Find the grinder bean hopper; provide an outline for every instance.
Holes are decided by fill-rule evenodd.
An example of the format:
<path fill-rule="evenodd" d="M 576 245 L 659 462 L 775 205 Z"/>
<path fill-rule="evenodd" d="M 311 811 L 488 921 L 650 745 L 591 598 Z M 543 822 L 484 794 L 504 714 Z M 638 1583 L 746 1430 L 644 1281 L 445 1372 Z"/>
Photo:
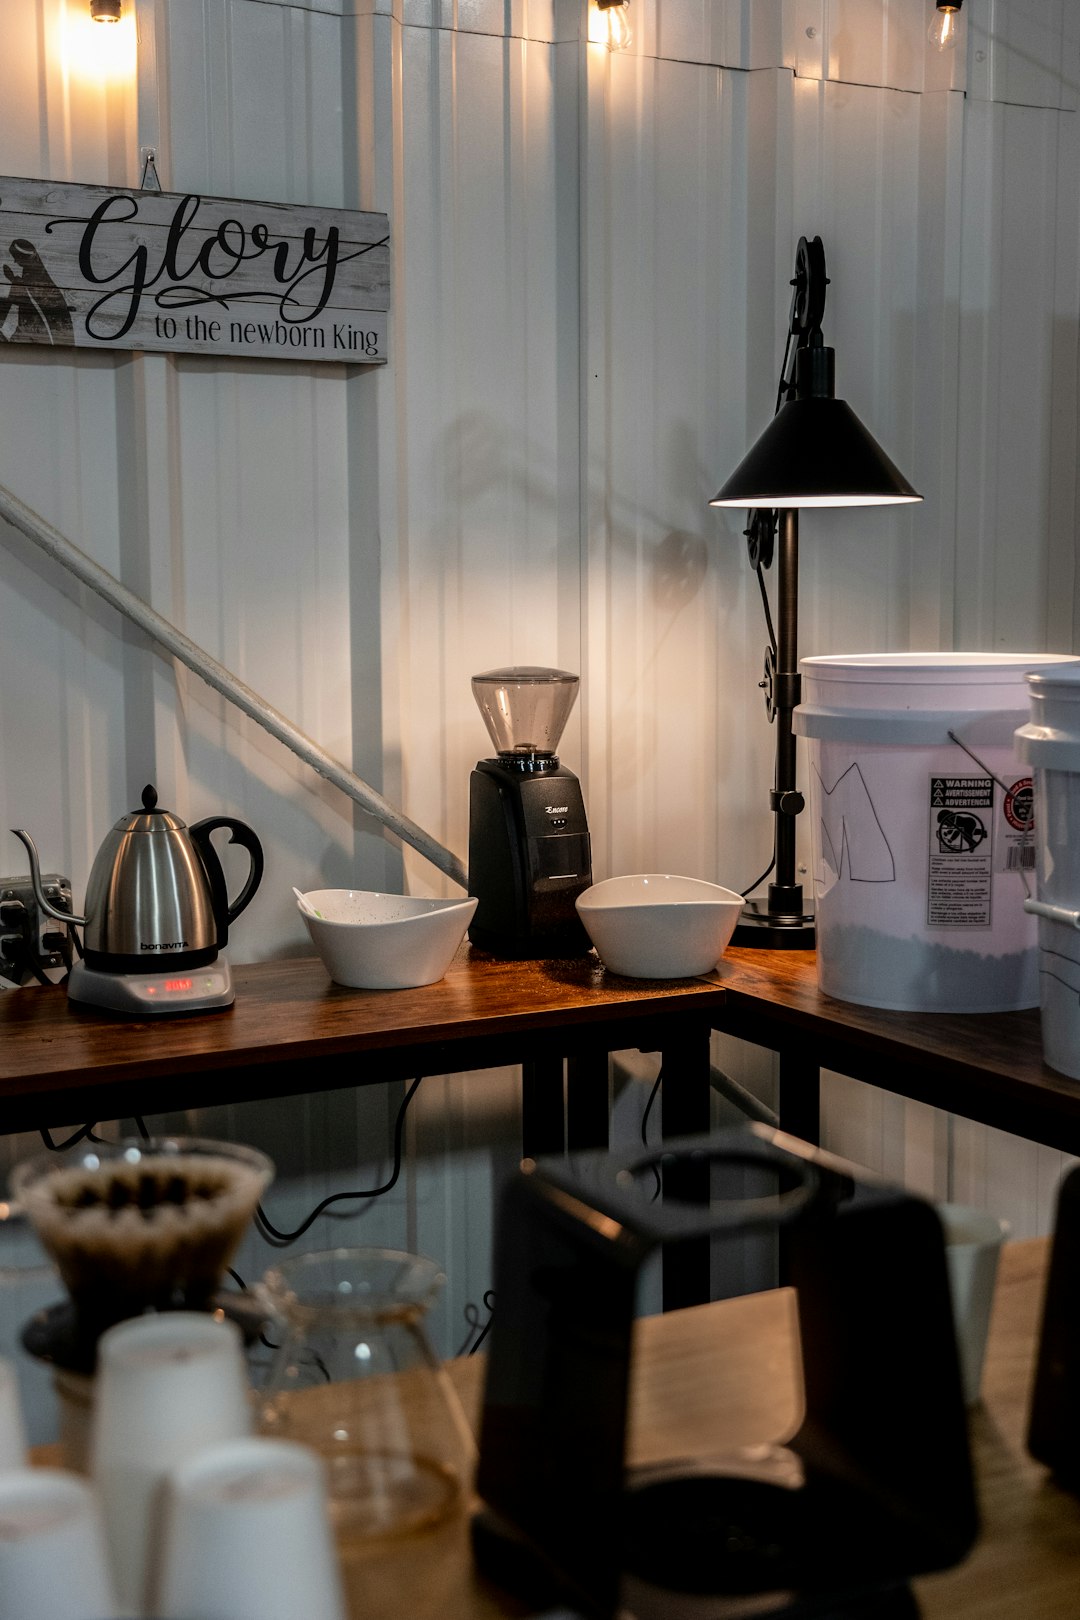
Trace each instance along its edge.
<path fill-rule="evenodd" d="M 479 761 L 470 778 L 469 893 L 479 900 L 469 932 L 471 942 L 499 956 L 517 958 L 583 955 L 590 944 L 573 902 L 592 883 L 590 839 L 579 779 L 560 763 L 556 750 L 577 694 L 579 676 L 557 669 L 521 665 L 474 675 L 471 687 L 498 755 Z"/>

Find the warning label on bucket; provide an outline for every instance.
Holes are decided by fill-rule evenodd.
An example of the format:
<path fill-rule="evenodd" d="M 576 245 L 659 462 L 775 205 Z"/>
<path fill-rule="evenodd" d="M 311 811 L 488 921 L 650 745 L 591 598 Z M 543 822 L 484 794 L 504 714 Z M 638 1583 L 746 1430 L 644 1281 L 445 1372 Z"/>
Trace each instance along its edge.
<path fill-rule="evenodd" d="M 996 852 L 995 871 L 1034 871 L 1036 863 L 1034 836 L 1034 808 L 1033 779 L 1028 775 L 1012 782 L 1005 795 L 1002 807 L 1002 821 L 999 825 L 1003 836 L 999 840 Z"/>
<path fill-rule="evenodd" d="M 993 780 L 986 775 L 961 777 L 931 776 L 929 799 L 929 870 L 927 923 L 931 928 L 990 927 L 993 878 Z"/>

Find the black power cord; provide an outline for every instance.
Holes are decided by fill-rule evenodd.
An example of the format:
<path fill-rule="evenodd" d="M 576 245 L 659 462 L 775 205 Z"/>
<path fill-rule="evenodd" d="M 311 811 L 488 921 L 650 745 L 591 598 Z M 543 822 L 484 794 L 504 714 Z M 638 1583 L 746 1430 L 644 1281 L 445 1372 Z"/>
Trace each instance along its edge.
<path fill-rule="evenodd" d="M 469 1333 L 456 1353 L 458 1357 L 474 1354 L 479 1349 L 491 1328 L 495 1303 L 495 1291 L 488 1289 L 483 1296 L 483 1306 L 489 1313 L 487 1321 L 481 1326 L 478 1307 L 471 1301 L 466 1304 L 463 1314 L 469 1326 Z"/>
<path fill-rule="evenodd" d="M 394 1164 L 389 1178 L 380 1186 L 370 1189 L 336 1193 L 322 1200 L 293 1232 L 283 1232 L 272 1223 L 261 1205 L 257 1206 L 255 1217 L 256 1228 L 267 1243 L 275 1247 L 285 1247 L 296 1241 L 308 1231 L 317 1218 L 333 1205 L 340 1202 L 374 1198 L 390 1191 L 397 1184 L 402 1168 L 402 1147 L 405 1116 L 409 1105 L 424 1077 L 419 1075 L 410 1084 L 399 1108 L 394 1129 Z"/>
<path fill-rule="evenodd" d="M 310 1351 L 310 1364 L 316 1365 L 327 1383 L 332 1381 L 330 1373 L 324 1361 L 315 1351 Z M 229 1267 L 226 1273 L 234 1282 L 241 1291 L 245 1293 L 249 1292 L 248 1286 L 242 1276 L 234 1269 Z M 257 1336 L 260 1344 L 270 1350 L 276 1352 L 282 1347 L 268 1338 L 264 1329 L 260 1329 Z"/>
<path fill-rule="evenodd" d="M 107 1140 L 95 1134 L 97 1122 L 92 1122 L 80 1127 L 64 1140 L 60 1142 L 54 1140 L 48 1128 L 39 1126 L 39 1133 L 46 1148 L 52 1152 L 63 1152 L 85 1141 L 101 1145 L 110 1145 Z M 143 1141 L 150 1141 L 150 1134 L 142 1117 L 137 1115 L 132 1118 Z"/>
<path fill-rule="evenodd" d="M 651 1088 L 641 1122 L 641 1139 L 643 1147 L 648 1148 L 649 1144 L 647 1132 L 649 1118 L 654 1104 L 659 1094 L 663 1079 L 663 1067 L 662 1065 Z M 655 1202 L 662 1192 L 662 1176 L 659 1168 L 654 1162 L 652 1169 L 655 1182 L 655 1188 L 651 1201 Z"/>
<path fill-rule="evenodd" d="M 104 1139 L 94 1134 L 96 1122 L 92 1122 L 79 1128 L 63 1141 L 56 1142 L 47 1127 L 39 1127 L 39 1132 L 46 1148 L 51 1152 L 61 1153 L 85 1141 L 102 1144 Z"/>

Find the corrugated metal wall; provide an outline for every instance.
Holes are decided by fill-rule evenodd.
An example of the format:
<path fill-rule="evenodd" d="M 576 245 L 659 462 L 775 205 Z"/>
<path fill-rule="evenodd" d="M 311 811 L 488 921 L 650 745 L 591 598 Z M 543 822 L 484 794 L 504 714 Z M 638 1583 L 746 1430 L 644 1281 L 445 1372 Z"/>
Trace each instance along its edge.
<path fill-rule="evenodd" d="M 825 326 L 844 394 L 927 498 L 919 509 L 808 515 L 803 524 L 802 651 L 1078 648 L 1075 562 L 1078 270 L 1077 18 L 1066 0 L 968 0 L 964 48 L 945 61 L 927 51 L 928 0 L 633 0 L 634 47 L 622 56 L 585 44 L 586 0 L 138 0 L 138 74 L 87 66 L 82 0 L 0 0 L 4 54 L 0 173 L 137 185 L 143 146 L 154 145 L 165 189 L 387 210 L 392 229 L 391 363 L 383 370 L 7 348 L 0 351 L 0 480 L 448 845 L 465 853 L 468 772 L 488 743 L 469 691 L 471 673 L 504 662 L 554 663 L 581 671 L 582 691 L 562 752 L 584 780 L 598 873 L 671 868 L 744 888 L 767 861 L 772 739 L 756 687 L 765 637 L 737 517 L 709 511 L 706 501 L 771 413 L 799 234 L 823 236 L 831 279 Z M 101 837 L 149 779 L 187 820 L 221 810 L 251 821 L 268 847 L 265 887 L 235 931 L 235 960 L 306 950 L 289 889 L 322 881 L 446 893 L 447 882 L 411 852 L 404 859 L 329 788 L 5 530 L 0 531 L 0 803 L 4 825 L 32 828 L 49 867 L 71 873 L 78 896 Z M 428 1249 L 451 1270 L 441 1345 L 454 1349 L 465 1305 L 487 1287 L 488 1193 L 517 1136 L 514 1075 L 427 1081 L 411 1122 L 409 1171 L 390 1200 L 349 1230 Z M 826 1101 L 828 1144 L 930 1191 L 990 1203 L 1022 1232 L 1046 1227 L 1061 1158 L 836 1080 Z M 399 1095 L 374 1091 L 189 1120 L 268 1144 L 283 1160 L 282 1219 L 326 1190 L 376 1177 Z M 769 1061 L 725 1048 L 724 1063 L 767 1091 Z M 23 870 L 10 840 L 3 870 Z"/>

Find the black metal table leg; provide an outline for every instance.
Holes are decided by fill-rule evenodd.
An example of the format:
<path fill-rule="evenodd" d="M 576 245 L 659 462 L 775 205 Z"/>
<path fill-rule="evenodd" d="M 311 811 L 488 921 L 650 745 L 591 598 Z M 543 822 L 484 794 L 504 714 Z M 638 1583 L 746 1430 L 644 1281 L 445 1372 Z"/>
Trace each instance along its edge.
<path fill-rule="evenodd" d="M 566 1113 L 567 1145 L 570 1151 L 607 1148 L 609 1144 L 609 1058 L 606 1052 L 567 1058 Z"/>
<path fill-rule="evenodd" d="M 778 1093 L 778 1113 L 780 1129 L 814 1146 L 820 1146 L 820 1071 L 817 1061 L 812 1057 L 781 1052 L 779 1060 Z"/>
<path fill-rule="evenodd" d="M 563 1058 L 554 1056 L 545 1056 L 525 1061 L 522 1065 L 522 1157 L 533 1158 L 564 1153 L 565 1147 L 565 1126 Z"/>
<path fill-rule="evenodd" d="M 662 1053 L 663 1077 L 662 1113 L 664 1138 L 707 1133 L 711 1124 L 710 1028 L 687 1023 L 676 1039 L 665 1043 Z M 710 1245 L 708 1237 L 671 1245 L 664 1250 L 662 1295 L 664 1311 L 707 1301 L 710 1297 Z M 674 1164 L 665 1171 L 663 1191 L 664 1198 L 704 1203 L 708 1202 L 710 1171 L 707 1161 L 700 1164 Z"/>

